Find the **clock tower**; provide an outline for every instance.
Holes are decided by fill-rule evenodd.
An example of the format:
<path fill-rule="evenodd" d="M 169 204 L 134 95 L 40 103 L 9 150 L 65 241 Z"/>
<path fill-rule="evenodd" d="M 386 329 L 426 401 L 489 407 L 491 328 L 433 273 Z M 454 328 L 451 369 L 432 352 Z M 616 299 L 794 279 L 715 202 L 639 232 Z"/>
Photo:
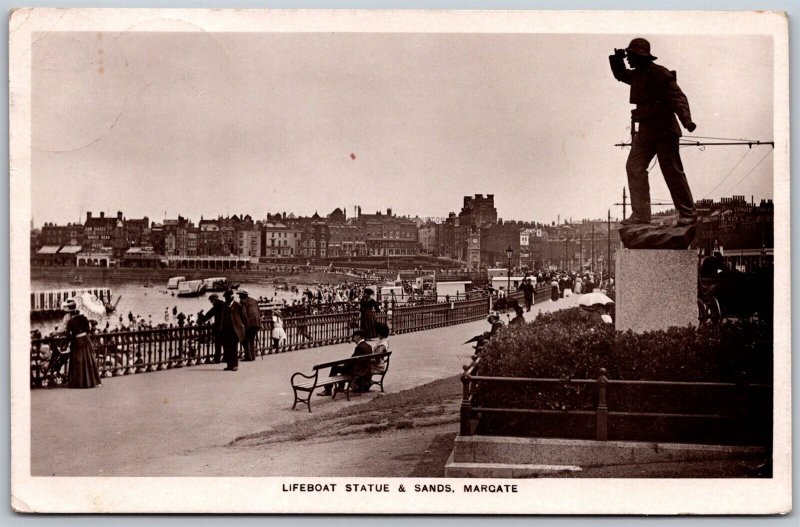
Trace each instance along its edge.
<path fill-rule="evenodd" d="M 480 233 L 479 229 L 474 228 L 470 230 L 467 242 L 467 259 L 468 264 L 473 270 L 477 270 L 480 266 L 480 252 L 481 248 L 480 239 Z"/>

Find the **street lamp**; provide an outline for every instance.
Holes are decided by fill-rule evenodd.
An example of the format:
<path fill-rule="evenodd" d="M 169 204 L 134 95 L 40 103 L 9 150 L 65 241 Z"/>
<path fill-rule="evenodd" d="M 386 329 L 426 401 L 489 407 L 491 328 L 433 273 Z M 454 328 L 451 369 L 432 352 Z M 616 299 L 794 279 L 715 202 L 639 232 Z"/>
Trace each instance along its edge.
<path fill-rule="evenodd" d="M 507 289 L 507 295 L 510 294 L 511 263 L 513 254 L 513 249 L 509 246 L 506 251 L 507 258 L 508 262 Z"/>

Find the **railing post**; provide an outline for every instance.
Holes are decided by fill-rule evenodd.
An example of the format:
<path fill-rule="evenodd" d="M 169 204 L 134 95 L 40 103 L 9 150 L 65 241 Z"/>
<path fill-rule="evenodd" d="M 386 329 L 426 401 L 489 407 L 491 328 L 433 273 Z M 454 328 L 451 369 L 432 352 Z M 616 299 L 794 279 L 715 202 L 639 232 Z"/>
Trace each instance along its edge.
<path fill-rule="evenodd" d="M 470 395 L 470 385 L 471 381 L 470 376 L 467 372 L 470 366 L 468 365 L 463 366 L 464 372 L 461 377 L 463 391 L 462 396 L 462 400 L 460 410 L 460 436 L 471 436 L 471 415 L 472 413 Z"/>
<path fill-rule="evenodd" d="M 605 368 L 600 368 L 600 374 L 597 381 L 598 393 L 598 399 L 596 425 L 596 439 L 599 441 L 606 441 L 608 436 L 608 409 L 606 399 L 606 390 L 608 382 L 608 379 L 606 375 L 607 372 Z"/>

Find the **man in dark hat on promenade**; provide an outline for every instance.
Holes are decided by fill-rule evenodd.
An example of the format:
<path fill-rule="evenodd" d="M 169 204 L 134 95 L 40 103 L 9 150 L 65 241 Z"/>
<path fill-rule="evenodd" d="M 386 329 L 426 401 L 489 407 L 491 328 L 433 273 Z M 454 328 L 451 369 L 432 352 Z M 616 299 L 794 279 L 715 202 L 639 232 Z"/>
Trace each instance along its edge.
<path fill-rule="evenodd" d="M 243 342 L 244 356 L 244 361 L 253 361 L 257 352 L 256 347 L 256 340 L 257 334 L 261 326 L 260 317 L 260 309 L 257 301 L 249 296 L 248 291 L 240 288 L 237 292 L 244 316 L 245 330 L 245 338 Z"/>
<path fill-rule="evenodd" d="M 676 73 L 654 63 L 657 58 L 650 54 L 650 43 L 642 38 L 634 38 L 626 49 L 615 49 L 615 53 L 609 57 L 612 73 L 617 80 L 630 85 L 630 103 L 636 104 L 636 109 L 632 111 L 632 125 L 638 124 L 638 131 L 632 130 L 632 146 L 626 165 L 627 176 L 631 197 L 632 213 L 630 217 L 622 221 L 623 225 L 648 224 L 651 219 L 648 167 L 653 157 L 657 156 L 660 168 L 672 197 L 674 206 L 679 215 L 678 226 L 693 225 L 696 221 L 694 202 L 683 168 L 679 152 L 679 139 L 682 134 L 675 115 L 687 131 L 693 132 L 697 126 L 692 120 L 688 100 L 676 82 Z M 626 68 L 624 61 L 626 57 L 631 69 Z"/>
<path fill-rule="evenodd" d="M 226 371 L 238 371 L 238 346 L 245 338 L 244 315 L 241 305 L 234 300 L 234 293 L 230 290 L 226 290 L 223 295 L 224 301 L 224 305 L 222 308 L 220 330 L 223 349 L 223 355 L 227 366 Z"/>
<path fill-rule="evenodd" d="M 214 343 L 215 352 L 213 362 L 218 365 L 221 361 L 222 353 L 221 327 L 222 315 L 222 311 L 226 303 L 216 294 L 211 294 L 208 298 L 212 305 L 211 309 L 201 316 L 198 316 L 198 324 L 203 324 L 207 321 L 213 319 L 212 324 L 212 332 Z"/>

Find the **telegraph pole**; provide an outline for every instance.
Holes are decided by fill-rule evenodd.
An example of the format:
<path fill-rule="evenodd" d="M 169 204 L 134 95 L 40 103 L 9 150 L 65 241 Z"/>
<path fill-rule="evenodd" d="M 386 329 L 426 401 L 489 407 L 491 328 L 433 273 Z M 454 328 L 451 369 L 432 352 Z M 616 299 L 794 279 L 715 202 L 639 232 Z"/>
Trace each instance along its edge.
<path fill-rule="evenodd" d="M 595 268 L 595 263 L 594 242 L 594 223 L 592 223 L 592 228 L 591 249 L 591 271 L 594 272 Z"/>
<path fill-rule="evenodd" d="M 611 276 L 611 235 L 611 224 L 610 209 L 608 209 L 607 224 L 608 243 L 607 248 L 608 271 L 608 275 Z"/>
<path fill-rule="evenodd" d="M 579 247 L 580 259 L 578 269 L 579 273 L 583 271 L 583 261 L 582 240 L 582 229 L 580 232 L 580 243 Z"/>
<path fill-rule="evenodd" d="M 623 187 L 623 197 L 621 203 L 615 203 L 613 204 L 619 206 L 620 204 L 623 208 L 623 220 L 626 219 L 627 200 L 626 187 Z M 651 206 L 671 206 L 674 204 L 670 203 L 651 202 Z"/>

